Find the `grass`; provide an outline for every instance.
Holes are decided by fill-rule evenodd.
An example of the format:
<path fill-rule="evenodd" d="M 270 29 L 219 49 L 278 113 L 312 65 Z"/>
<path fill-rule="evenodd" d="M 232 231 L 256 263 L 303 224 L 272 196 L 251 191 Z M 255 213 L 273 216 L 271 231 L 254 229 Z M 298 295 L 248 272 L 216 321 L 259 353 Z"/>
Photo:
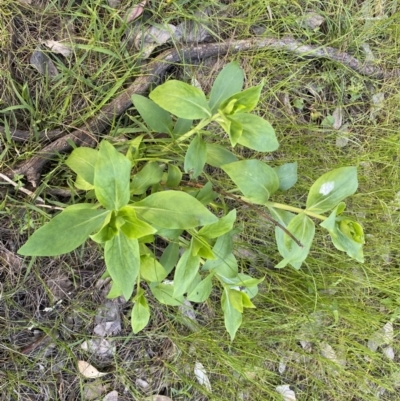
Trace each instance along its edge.
<path fill-rule="evenodd" d="M 347 210 L 362 222 L 366 233 L 365 264 L 358 264 L 334 249 L 326 235 L 318 229 L 310 255 L 300 271 L 273 268 L 280 259 L 272 238 L 272 228 L 253 211 L 237 205 L 243 230 L 236 240 L 243 256 L 242 266 L 265 280 L 255 301 L 257 310 L 246 310 L 243 325 L 232 344 L 226 334 L 217 294 L 197 310 L 200 325 L 193 331 L 189 330 L 181 313 L 153 302 L 153 318 L 147 329 L 133 336 L 126 313 L 122 314 L 123 331 L 114 338 L 118 350 L 113 358 L 100 359 L 81 350 L 80 344 L 91 337 L 98 304 L 104 303 L 104 294 L 95 285 L 105 268 L 95 246 L 88 245 L 64 257 L 21 260 L 15 253 L 31 232 L 45 222 L 53 212 L 41 209 L 21 193 L 12 191 L 8 185 L 1 185 L 0 302 L 0 400 L 83 400 L 88 381 L 77 374 L 76 361 L 82 359 L 111 374 L 97 380 L 97 387 L 106 386 L 103 393 L 116 389 L 125 400 L 141 400 L 153 393 L 167 395 L 174 400 L 282 400 L 275 387 L 289 383 L 298 400 L 350 401 L 397 400 L 400 384 L 398 318 L 400 314 L 399 237 L 400 212 L 398 79 L 377 80 L 361 76 L 333 61 L 302 58 L 289 53 L 274 51 L 228 55 L 225 61 L 238 60 L 246 72 L 246 86 L 257 85 L 263 77 L 266 83 L 257 112 L 269 120 L 277 131 L 281 149 L 271 155 L 270 165 L 299 161 L 299 182 L 292 190 L 273 199 L 301 207 L 312 182 L 327 170 L 344 165 L 358 165 L 359 191 L 348 201 Z M 32 130 L 32 141 L 18 145 L 5 137 L 1 139 L 0 156 L 1 170 L 32 156 L 39 149 L 34 133 L 47 129 L 79 126 L 140 74 L 140 53 L 121 40 L 126 28 L 122 18 L 132 4 L 124 1 L 119 9 L 111 9 L 105 1 L 40 1 L 41 7 L 26 6 L 15 0 L 3 0 L 0 12 L 0 44 L 9 54 L 0 59 L 0 124 Z M 265 30 L 263 35 L 278 37 L 290 35 L 309 44 L 332 46 L 364 59 L 363 43 L 368 43 L 377 64 L 383 69 L 397 68 L 400 11 L 396 1 L 372 1 L 340 0 L 333 2 L 272 0 L 176 1 L 167 6 L 164 2 L 150 1 L 144 17 L 147 24 L 195 19 L 195 12 L 210 7 L 209 29 L 221 40 L 251 37 L 256 27 Z M 53 82 L 28 65 L 30 56 L 40 40 L 57 39 L 66 31 L 78 44 L 73 58 L 51 57 L 61 73 Z M 48 204 L 64 206 L 73 200 L 52 195 L 50 189 L 71 187 L 72 178 L 59 157 L 45 172 L 39 191 Z M 394 322 L 393 359 L 386 357 L 381 346 L 374 352 L 368 348 L 368 340 L 389 321 Z M 338 131 L 320 123 L 341 106 L 348 145 L 336 147 Z M 49 282 L 64 274 L 72 283 L 61 304 L 48 313 L 43 309 L 55 304 Z M 193 372 L 195 361 L 203 363 L 212 384 L 212 395 L 196 381 Z M 196 66 L 176 66 L 175 74 L 192 72 L 206 89 L 213 77 Z M 312 30 L 301 23 L 311 10 L 326 18 L 320 28 Z M 49 338 L 28 354 L 18 352 L 37 339 L 30 327 L 47 334 Z M 117 118 L 107 135 L 118 137 L 120 130 L 133 125 L 127 117 Z M 371 118 L 372 96 L 380 92 L 385 96 L 382 107 Z M 147 393 L 138 386 L 137 378 L 148 382 L 151 390 Z M 329 345 L 336 354 L 337 361 L 329 357 Z M 69 30 L 67 21 L 74 21 L 75 32 Z M 215 176 L 223 188 L 226 178 Z"/>

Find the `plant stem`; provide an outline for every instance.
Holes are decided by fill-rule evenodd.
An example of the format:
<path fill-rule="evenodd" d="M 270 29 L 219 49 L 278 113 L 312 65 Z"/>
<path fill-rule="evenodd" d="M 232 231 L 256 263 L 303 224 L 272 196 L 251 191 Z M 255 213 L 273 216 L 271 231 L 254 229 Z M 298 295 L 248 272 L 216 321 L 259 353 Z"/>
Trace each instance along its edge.
<path fill-rule="evenodd" d="M 240 203 L 245 205 L 253 210 L 257 213 L 262 216 L 269 221 L 274 225 L 278 227 L 288 235 L 299 247 L 304 248 L 301 242 L 279 222 L 269 215 L 265 213 L 256 206 L 248 202 L 239 196 L 229 193 L 221 189 L 214 189 L 215 191 L 221 195 L 222 195 L 235 200 Z M 203 188 L 203 185 L 199 183 L 195 183 L 186 181 L 181 181 L 184 185 L 191 187 L 199 188 Z"/>
<path fill-rule="evenodd" d="M 189 138 L 191 136 L 199 131 L 206 126 L 211 122 L 217 118 L 218 114 L 216 114 L 211 117 L 201 120 L 199 124 L 183 135 L 176 139 L 176 142 L 182 142 Z"/>
<path fill-rule="evenodd" d="M 296 213 L 298 214 L 303 213 L 311 217 L 313 217 L 323 221 L 327 219 L 327 217 L 319 214 L 315 213 L 302 209 L 284 204 L 272 202 L 268 202 L 264 205 L 266 206 L 284 210 Z"/>

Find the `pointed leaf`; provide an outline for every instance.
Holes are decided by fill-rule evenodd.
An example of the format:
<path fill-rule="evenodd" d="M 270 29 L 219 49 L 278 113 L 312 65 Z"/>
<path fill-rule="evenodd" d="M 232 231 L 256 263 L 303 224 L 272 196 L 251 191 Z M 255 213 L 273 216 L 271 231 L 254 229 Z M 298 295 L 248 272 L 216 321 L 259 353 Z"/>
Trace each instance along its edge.
<path fill-rule="evenodd" d="M 203 186 L 200 191 L 198 191 L 195 197 L 196 199 L 204 205 L 207 205 L 215 199 L 218 195 L 212 190 L 212 186 L 211 182 L 207 182 L 207 184 Z"/>
<path fill-rule="evenodd" d="M 140 254 L 138 241 L 135 239 L 129 239 L 124 234 L 120 233 L 105 244 L 104 255 L 107 269 L 112 279 L 121 290 L 127 302 L 130 298 L 134 289 L 140 266 Z"/>
<path fill-rule="evenodd" d="M 149 96 L 152 100 L 164 109 L 177 116 L 184 119 L 199 119 L 211 117 L 211 111 L 205 96 L 201 90 L 197 88 L 180 81 L 174 80 L 170 80 L 154 89 Z"/>
<path fill-rule="evenodd" d="M 140 217 L 157 226 L 172 229 L 187 229 L 197 227 L 197 226 L 210 224 L 218 220 L 209 210 L 193 197 L 183 192 L 171 191 L 159 192 L 151 195 L 139 202 L 136 202 L 133 206 Z"/>
<path fill-rule="evenodd" d="M 149 224 L 142 220 L 138 219 L 136 215 L 135 210 L 132 206 L 125 206 L 119 210 L 117 216 L 122 216 L 125 222 L 119 229 L 129 238 L 141 238 L 153 234 L 157 232 L 157 230 Z"/>
<path fill-rule="evenodd" d="M 210 95 L 209 104 L 213 113 L 216 112 L 221 103 L 226 99 L 236 93 L 240 92 L 243 86 L 244 80 L 244 73 L 242 69 L 237 62 L 231 62 L 225 66 L 218 75 L 214 82 Z"/>
<path fill-rule="evenodd" d="M 230 177 L 245 196 L 255 203 L 262 204 L 268 201 L 270 195 L 276 191 L 279 187 L 279 180 L 275 171 L 268 165 L 258 160 L 248 160 L 244 160 L 228 164 L 221 167 Z"/>
<path fill-rule="evenodd" d="M 68 253 L 84 243 L 91 233 L 100 228 L 110 212 L 103 209 L 99 210 L 93 209 L 93 205 L 89 204 L 80 204 L 79 208 L 72 206 L 68 207 L 63 211 L 52 219 L 49 223 L 38 229 L 18 251 L 19 255 L 40 256 L 53 256 Z"/>
<path fill-rule="evenodd" d="M 70 155 L 65 162 L 66 165 L 85 181 L 93 186 L 94 181 L 95 167 L 99 151 L 90 148 L 84 147 L 79 147 L 81 148 L 74 149 Z"/>
<path fill-rule="evenodd" d="M 274 168 L 274 169 L 277 174 L 279 181 L 279 189 L 283 191 L 287 190 L 296 184 L 297 180 L 297 162 L 293 162 L 295 163 L 287 163 L 280 166 Z"/>
<path fill-rule="evenodd" d="M 228 293 L 228 289 L 225 289 L 222 296 L 221 300 L 221 304 L 224 315 L 225 326 L 227 330 L 230 335 L 232 341 L 234 340 L 236 333 L 242 322 L 242 314 L 238 310 L 234 308 L 229 299 Z"/>
<path fill-rule="evenodd" d="M 192 256 L 192 244 L 183 254 L 180 259 L 177 265 L 175 270 L 174 281 L 174 296 L 175 298 L 185 294 L 195 277 L 198 272 L 200 263 L 200 256 Z"/>
<path fill-rule="evenodd" d="M 273 128 L 269 122 L 258 116 L 246 113 L 238 113 L 229 117 L 230 120 L 240 124 L 242 130 L 240 135 L 237 140 L 238 143 L 251 149 L 261 152 L 272 152 L 280 147 Z"/>
<path fill-rule="evenodd" d="M 191 128 L 193 124 L 193 120 L 192 119 L 188 119 L 178 118 L 176 122 L 174 127 L 173 134 L 175 136 L 180 136 L 188 132 Z"/>
<path fill-rule="evenodd" d="M 356 222 L 350 219 L 345 219 L 341 222 L 337 216 L 343 209 L 343 205 L 341 202 L 333 211 L 327 220 L 324 221 L 319 225 L 328 231 L 334 245 L 338 250 L 346 252 L 347 255 L 361 263 L 364 263 L 363 248 L 364 238 L 363 236 L 362 227 Z M 359 225 L 354 227 L 356 228 L 351 227 L 353 232 L 357 229 L 359 233 L 355 235 L 351 232 L 342 229 L 351 224 L 351 225 Z"/>
<path fill-rule="evenodd" d="M 151 100 L 145 97 L 140 95 L 134 94 L 132 97 L 132 101 L 135 107 L 149 128 L 153 131 L 160 133 L 170 133 L 172 130 L 173 122 L 169 113 Z"/>
<path fill-rule="evenodd" d="M 170 242 L 164 251 L 160 259 L 160 262 L 169 275 L 170 271 L 171 272 L 176 265 L 178 261 L 179 257 L 179 244 L 175 242 Z"/>
<path fill-rule="evenodd" d="M 299 247 L 293 240 L 293 239 L 286 234 L 284 234 L 284 247 L 285 251 L 283 256 L 284 258 L 275 268 L 282 268 L 289 264 L 296 269 L 300 268 L 302 263 L 307 257 L 312 244 L 315 232 L 315 226 L 312 220 L 304 213 L 301 213 L 294 217 L 286 227 L 293 235 L 296 239 L 300 241 L 303 247 Z"/>
<path fill-rule="evenodd" d="M 145 255 L 141 257 L 140 272 L 141 277 L 145 280 L 149 282 L 160 282 L 167 277 L 168 273 L 165 269 L 153 256 L 149 255 Z"/>
<path fill-rule="evenodd" d="M 182 179 L 182 173 L 179 167 L 175 165 L 171 164 L 168 164 L 168 172 L 166 184 L 167 187 L 172 188 L 179 186 L 180 183 Z"/>
<path fill-rule="evenodd" d="M 188 292 L 187 298 L 189 301 L 198 303 L 205 302 L 209 297 L 211 293 L 212 289 L 212 281 L 213 275 L 209 274 L 206 278 L 199 282 L 191 292 Z"/>
<path fill-rule="evenodd" d="M 232 230 L 234 223 L 236 219 L 236 211 L 237 210 L 233 209 L 225 216 L 221 218 L 216 222 L 209 225 L 205 226 L 199 230 L 198 234 L 210 238 L 216 238 Z"/>
<path fill-rule="evenodd" d="M 149 187 L 160 182 L 162 178 L 163 173 L 162 169 L 157 162 L 149 162 L 136 174 L 134 176 L 130 185 L 130 192 L 135 195 L 139 195 L 145 193 Z"/>
<path fill-rule="evenodd" d="M 175 306 L 179 306 L 183 304 L 184 302 L 184 298 L 182 295 L 177 297 L 174 296 L 174 286 L 170 284 L 158 284 L 155 286 L 150 286 L 150 288 L 155 298 L 161 303 L 166 305 Z"/>
<path fill-rule="evenodd" d="M 186 153 L 184 163 L 184 172 L 189 173 L 192 178 L 196 178 L 202 173 L 207 157 L 207 151 L 206 144 L 200 135 L 196 135 L 194 139 L 191 142 Z"/>
<path fill-rule="evenodd" d="M 103 206 L 110 210 L 117 210 L 126 205 L 129 201 L 130 196 L 129 189 L 129 185 L 131 165 L 130 160 L 120 153 L 108 142 L 104 140 L 100 143 L 99 152 L 96 163 L 95 170 L 94 184 L 96 197 Z"/>
<path fill-rule="evenodd" d="M 138 333 L 145 328 L 149 321 L 150 317 L 150 310 L 146 299 L 144 295 L 142 295 L 136 299 L 131 315 L 131 320 L 132 330 L 134 334 Z"/>
<path fill-rule="evenodd" d="M 225 164 L 233 163 L 233 162 L 237 161 L 237 157 L 232 153 L 224 147 L 216 144 L 207 143 L 207 156 L 206 163 L 214 167 L 218 168 Z"/>
<path fill-rule="evenodd" d="M 263 85 L 263 81 L 259 86 L 251 87 L 241 92 L 234 94 L 224 101 L 222 103 L 219 108 L 224 113 L 227 115 L 232 115 L 236 113 L 243 113 L 252 111 L 258 103 Z"/>
<path fill-rule="evenodd" d="M 358 186 L 357 173 L 357 167 L 341 167 L 326 173 L 316 180 L 314 184 L 311 186 L 306 203 L 307 210 L 317 213 L 323 213 L 336 207 L 338 203 L 356 192 Z"/>
<path fill-rule="evenodd" d="M 243 300 L 241 291 L 240 291 L 233 289 L 226 289 L 227 294 L 228 292 L 229 301 L 234 308 L 241 313 L 243 313 Z"/>

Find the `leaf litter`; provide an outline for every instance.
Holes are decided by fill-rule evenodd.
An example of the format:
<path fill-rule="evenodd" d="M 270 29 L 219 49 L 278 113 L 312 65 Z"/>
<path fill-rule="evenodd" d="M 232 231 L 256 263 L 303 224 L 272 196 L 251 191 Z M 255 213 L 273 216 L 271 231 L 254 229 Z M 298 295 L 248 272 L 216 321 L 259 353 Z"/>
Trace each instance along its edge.
<path fill-rule="evenodd" d="M 85 378 L 92 379 L 101 377 L 107 375 L 108 373 L 101 372 L 99 371 L 93 366 L 87 362 L 82 360 L 81 360 L 79 361 L 78 362 L 78 370 Z"/>

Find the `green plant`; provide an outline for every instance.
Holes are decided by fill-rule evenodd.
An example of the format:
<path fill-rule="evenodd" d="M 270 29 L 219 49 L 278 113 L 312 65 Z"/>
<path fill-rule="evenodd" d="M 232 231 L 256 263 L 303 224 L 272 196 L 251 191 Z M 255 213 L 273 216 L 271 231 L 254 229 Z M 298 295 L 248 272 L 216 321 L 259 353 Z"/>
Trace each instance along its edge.
<path fill-rule="evenodd" d="M 71 205 L 34 233 L 19 251 L 22 255 L 51 256 L 70 252 L 85 242 L 89 237 L 103 247 L 107 272 L 113 283 L 108 297 L 113 298 L 122 295 L 128 300 L 133 296 L 132 327 L 135 333 L 143 329 L 149 321 L 150 311 L 146 296 L 147 288 L 160 303 L 174 306 L 181 305 L 185 298 L 193 302 L 204 302 L 210 295 L 214 283 L 218 284 L 222 291 L 221 303 L 225 318 L 225 325 L 232 339 L 241 324 L 244 308 L 255 308 L 251 300 L 258 293 L 258 284 L 264 280 L 239 271 L 237 261 L 233 253 L 233 239 L 236 210 L 228 210 L 224 200 L 228 197 L 248 204 L 268 207 L 274 218 L 278 249 L 283 259 L 276 267 L 292 266 L 298 270 L 309 252 L 315 233 L 315 219 L 323 222 L 319 225 L 328 231 L 336 248 L 346 252 L 351 257 L 362 263 L 363 229 L 356 221 L 342 215 L 345 205 L 342 201 L 356 191 L 358 185 L 356 167 L 343 167 L 324 174 L 310 187 L 305 210 L 270 201 L 270 196 L 277 191 L 290 189 L 297 182 L 297 163 L 290 163 L 274 168 L 257 159 L 238 160 L 237 155 L 214 141 L 222 136 L 215 129 L 205 130 L 210 124 L 218 124 L 228 136 L 232 149 L 238 144 L 259 152 L 275 151 L 279 146 L 272 126 L 262 118 L 250 113 L 258 103 L 263 84 L 241 91 L 245 76 L 237 63 L 230 63 L 219 73 L 208 99 L 200 89 L 176 80 L 165 82 L 150 93 L 150 99 L 134 94 L 132 101 L 148 128 L 143 127 L 148 133 L 123 144 L 125 155 L 104 139 L 97 150 L 82 147 L 74 150 L 65 163 L 77 174 L 75 187 L 94 193 L 97 202 Z M 226 192 L 214 188 L 203 168 L 206 164 L 223 170 L 232 181 L 232 189 Z M 156 254 L 154 243 L 158 240 L 164 243 L 162 254 Z M 201 174 L 203 182 L 194 181 Z M 328 217 L 321 214 L 332 211 Z"/>

